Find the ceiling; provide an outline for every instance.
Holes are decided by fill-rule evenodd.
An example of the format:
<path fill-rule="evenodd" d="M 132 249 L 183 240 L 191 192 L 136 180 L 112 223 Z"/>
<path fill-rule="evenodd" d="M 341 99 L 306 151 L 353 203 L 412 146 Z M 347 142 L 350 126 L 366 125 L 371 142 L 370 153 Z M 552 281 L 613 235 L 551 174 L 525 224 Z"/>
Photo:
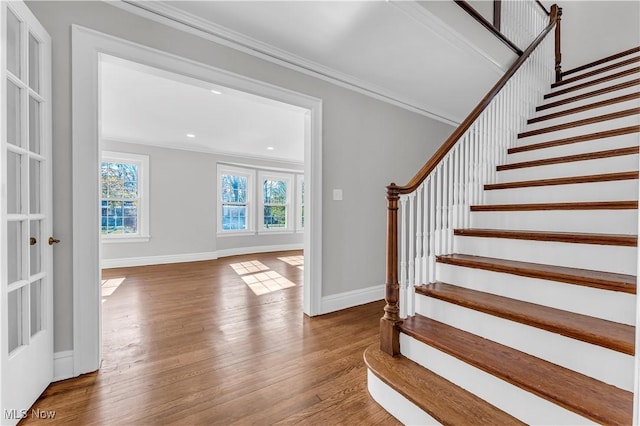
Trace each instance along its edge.
<path fill-rule="evenodd" d="M 515 55 L 452 2 L 377 1 L 143 1 L 118 3 L 120 7 L 151 18 L 196 32 L 229 46 L 450 124 L 458 124 L 503 73 Z M 118 140 L 216 152 L 237 153 L 302 162 L 302 144 L 304 111 L 220 87 L 221 95 L 213 95 L 206 84 L 112 58 L 102 63 L 102 137 Z M 186 133 L 194 134 L 195 138 L 187 138 Z"/>

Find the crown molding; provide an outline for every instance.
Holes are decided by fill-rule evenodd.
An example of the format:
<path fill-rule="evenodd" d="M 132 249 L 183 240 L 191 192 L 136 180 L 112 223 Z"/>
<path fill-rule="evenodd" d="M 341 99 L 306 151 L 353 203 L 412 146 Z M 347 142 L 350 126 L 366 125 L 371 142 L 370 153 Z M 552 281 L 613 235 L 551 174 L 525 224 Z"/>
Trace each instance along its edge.
<path fill-rule="evenodd" d="M 452 117 L 432 105 L 401 95 L 350 75 L 325 66 L 227 28 L 181 10 L 162 1 L 144 2 L 138 2 L 130 0 L 107 1 L 108 4 L 137 15 L 215 42 L 253 56 L 320 79 L 374 98 L 453 126 L 457 126 L 462 121 L 462 117 Z"/>

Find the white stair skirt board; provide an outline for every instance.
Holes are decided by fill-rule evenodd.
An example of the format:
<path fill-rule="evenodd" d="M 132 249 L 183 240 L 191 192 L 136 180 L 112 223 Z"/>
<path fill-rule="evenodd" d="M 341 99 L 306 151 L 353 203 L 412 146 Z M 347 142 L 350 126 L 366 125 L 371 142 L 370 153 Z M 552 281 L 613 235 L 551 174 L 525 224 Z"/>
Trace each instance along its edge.
<path fill-rule="evenodd" d="M 559 94 L 561 95 L 552 96 L 544 100 L 545 103 L 548 103 L 569 98 L 587 93 L 598 90 L 607 88 L 617 84 L 637 79 L 640 75 L 640 71 L 629 75 L 628 75 L 611 80 L 589 86 L 581 89 L 570 91 L 567 93 Z M 567 87 L 559 87 L 554 89 L 549 93 L 556 93 L 560 91 L 565 89 Z"/>
<path fill-rule="evenodd" d="M 585 425 L 596 424 L 589 420 L 494 376 L 470 365 L 432 347 L 424 344 L 402 333 L 400 337 L 401 352 L 404 356 L 431 370 L 457 385 L 485 400 L 500 409 L 528 424 L 551 425 Z"/>
<path fill-rule="evenodd" d="M 416 313 L 507 346 L 567 368 L 628 391 L 633 391 L 634 381 L 632 372 L 634 368 L 635 357 L 618 352 L 541 329 L 462 307 L 448 302 L 429 297 L 418 295 L 416 302 Z"/>
<path fill-rule="evenodd" d="M 616 201 L 625 200 L 629 201 L 638 199 L 638 179 L 631 179 L 618 181 L 598 182 L 543 186 L 488 190 L 484 192 L 484 204 L 536 203 L 608 201 Z"/>
<path fill-rule="evenodd" d="M 388 412 L 402 423 L 406 425 L 439 425 L 441 424 L 432 417 L 381 380 L 369 370 L 367 370 L 367 380 L 368 390 L 373 399 Z"/>
<path fill-rule="evenodd" d="M 511 274 L 438 263 L 436 270 L 436 280 L 461 287 L 563 310 L 630 325 L 635 325 L 635 295 L 622 292 L 601 289 L 536 278 L 524 277 Z"/>
<path fill-rule="evenodd" d="M 519 152 L 507 155 L 507 163 L 515 163 L 557 157 L 574 155 L 608 150 L 636 146 L 640 145 L 640 132 L 637 132 L 628 134 L 605 138 L 573 143 L 545 148 Z M 528 144 L 520 143 L 516 146 L 525 146 Z"/>
<path fill-rule="evenodd" d="M 569 103 L 537 111 L 533 117 L 534 118 L 582 106 L 613 98 L 633 93 L 637 93 L 640 89 L 640 82 L 639 84 L 615 90 L 598 95 L 588 97 L 584 99 L 572 101 Z M 546 105 L 551 104 L 556 101 L 552 98 L 551 98 L 546 100 L 540 105 Z M 611 86 L 615 86 L 618 82 L 611 82 Z"/>
<path fill-rule="evenodd" d="M 622 111 L 640 106 L 640 100 L 638 98 L 630 100 L 603 106 L 572 114 L 551 119 L 544 120 L 527 125 L 524 129 L 524 131 L 530 131 L 557 125 L 566 123 L 600 116 L 608 114 Z"/>
<path fill-rule="evenodd" d="M 636 265 L 637 253 L 637 247 L 631 247 L 539 241 L 463 236 L 454 236 L 454 252 L 456 253 L 544 264 L 635 275 L 637 271 Z"/>
<path fill-rule="evenodd" d="M 506 182 L 558 178 L 584 175 L 612 173 L 623 171 L 627 171 L 638 170 L 638 154 L 632 154 L 613 157 L 602 158 L 545 165 L 512 169 L 499 171 L 497 181 L 501 183 Z"/>
<path fill-rule="evenodd" d="M 554 131 L 526 137 L 518 138 L 518 145 L 532 144 L 537 143 L 577 136 L 603 131 L 631 126 L 636 126 L 640 124 L 640 115 L 635 114 L 623 117 L 611 119 L 605 121 Z"/>
<path fill-rule="evenodd" d="M 637 234 L 637 222 L 638 212 L 635 208 L 627 210 L 551 210 L 529 211 L 481 212 L 471 212 L 471 228 L 544 231 L 613 234 L 624 234 L 633 235 Z"/>

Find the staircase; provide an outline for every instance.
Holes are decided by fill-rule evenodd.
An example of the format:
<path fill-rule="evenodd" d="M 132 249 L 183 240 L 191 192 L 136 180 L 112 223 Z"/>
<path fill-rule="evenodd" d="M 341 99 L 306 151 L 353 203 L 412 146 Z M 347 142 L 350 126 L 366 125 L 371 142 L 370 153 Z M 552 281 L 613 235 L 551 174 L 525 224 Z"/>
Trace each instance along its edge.
<path fill-rule="evenodd" d="M 392 357 L 374 345 L 365 351 L 370 395 L 404 424 L 631 424 L 633 411 L 638 213 L 638 173 L 640 130 L 640 48 L 635 48 L 563 73 L 563 80 L 554 84 L 507 154 L 507 161 L 497 167 L 497 182 L 483 185 L 483 204 L 471 205 L 469 226 L 453 230 L 453 249 L 436 257 L 432 282 L 415 286 L 415 313 L 395 325 L 400 334 L 400 355 Z"/>

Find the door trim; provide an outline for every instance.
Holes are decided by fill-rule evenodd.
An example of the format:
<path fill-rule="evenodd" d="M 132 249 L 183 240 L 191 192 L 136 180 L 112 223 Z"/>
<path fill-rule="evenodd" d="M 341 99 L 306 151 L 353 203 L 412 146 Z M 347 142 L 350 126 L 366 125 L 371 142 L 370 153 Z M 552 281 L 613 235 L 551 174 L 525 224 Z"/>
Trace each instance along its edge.
<path fill-rule="evenodd" d="M 304 313 L 310 316 L 321 314 L 322 279 L 322 100 L 317 98 L 243 76 L 80 26 L 72 25 L 72 100 L 73 250 L 73 278 L 74 376 L 99 369 L 101 354 L 100 320 L 101 316 L 100 277 L 100 264 L 98 163 L 100 157 L 99 134 L 98 62 L 100 54 L 106 54 L 207 81 L 301 107 L 309 111 L 306 128 L 304 163 L 305 167 L 305 180 L 308 184 L 310 195 L 307 208 L 308 224 L 305 228 L 304 250 L 306 254 L 304 273 Z"/>

